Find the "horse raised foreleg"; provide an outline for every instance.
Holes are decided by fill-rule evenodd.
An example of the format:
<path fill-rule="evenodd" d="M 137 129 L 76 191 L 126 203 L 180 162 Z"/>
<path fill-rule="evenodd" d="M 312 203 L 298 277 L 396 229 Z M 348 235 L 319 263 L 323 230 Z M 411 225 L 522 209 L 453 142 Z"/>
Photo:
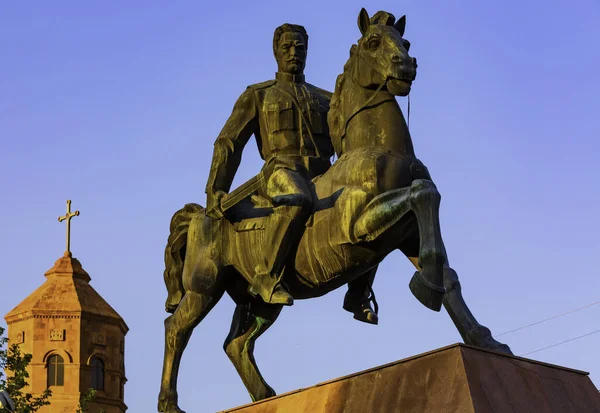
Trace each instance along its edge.
<path fill-rule="evenodd" d="M 275 395 L 275 391 L 265 382 L 256 364 L 253 353 L 256 339 L 272 325 L 280 313 L 282 306 L 266 304 L 260 300 L 254 300 L 248 303 L 237 305 L 233 318 L 230 332 L 224 343 L 224 350 L 235 367 L 251 397 L 253 401 L 261 400 Z"/>
<path fill-rule="evenodd" d="M 177 380 L 181 358 L 193 330 L 198 324 L 209 312 L 219 299 L 220 295 L 214 296 L 188 291 L 175 311 L 173 315 L 169 316 L 165 321 L 165 347 L 161 389 L 159 396 L 158 411 L 164 413 L 185 413 L 178 407 Z"/>
<path fill-rule="evenodd" d="M 376 239 L 387 230 L 396 224 L 411 208 L 410 198 L 411 192 L 411 187 L 406 187 L 388 191 L 373 198 L 365 207 L 355 224 L 353 230 L 353 236 L 354 242 L 368 242 Z"/>
<path fill-rule="evenodd" d="M 409 287 L 414 296 L 425 306 L 435 311 L 440 311 L 445 291 L 443 284 L 443 271 L 447 258 L 442 240 L 439 219 L 439 208 L 441 197 L 435 185 L 432 181 L 421 179 L 415 179 L 411 185 L 410 205 L 417 219 L 420 237 L 419 258 L 418 264 L 421 270 L 416 272 L 410 282 Z"/>
<path fill-rule="evenodd" d="M 432 181 L 421 179 L 415 179 L 411 186 L 388 191 L 375 197 L 367 204 L 353 227 L 351 242 L 368 242 L 374 240 L 398 223 L 409 211 L 413 211 L 417 220 L 420 240 L 418 263 L 421 270 L 416 272 L 410 283 L 410 289 L 419 301 L 432 310 L 440 311 L 445 290 L 443 284 L 443 269 L 447 259 L 441 235 L 439 220 L 439 206 L 441 197 Z"/>

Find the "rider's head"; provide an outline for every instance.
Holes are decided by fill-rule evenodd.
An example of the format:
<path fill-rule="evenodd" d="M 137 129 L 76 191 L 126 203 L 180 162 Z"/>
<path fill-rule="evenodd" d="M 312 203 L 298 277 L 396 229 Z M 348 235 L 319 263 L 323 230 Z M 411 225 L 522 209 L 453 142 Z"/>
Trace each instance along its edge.
<path fill-rule="evenodd" d="M 290 24 L 286 23 L 276 28 L 273 39 L 273 50 L 278 66 L 278 71 L 291 74 L 302 74 L 305 66 L 308 46 L 308 36 L 303 26 Z"/>

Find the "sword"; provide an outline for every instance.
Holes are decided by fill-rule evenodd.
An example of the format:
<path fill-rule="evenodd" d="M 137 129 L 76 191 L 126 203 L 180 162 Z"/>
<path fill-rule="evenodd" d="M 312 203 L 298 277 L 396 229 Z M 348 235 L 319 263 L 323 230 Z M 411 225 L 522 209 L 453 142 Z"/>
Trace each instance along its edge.
<path fill-rule="evenodd" d="M 232 207 L 250 195 L 261 187 L 272 173 L 275 163 L 273 157 L 270 162 L 255 176 L 247 181 L 225 196 L 221 203 L 221 210 L 224 212 Z"/>

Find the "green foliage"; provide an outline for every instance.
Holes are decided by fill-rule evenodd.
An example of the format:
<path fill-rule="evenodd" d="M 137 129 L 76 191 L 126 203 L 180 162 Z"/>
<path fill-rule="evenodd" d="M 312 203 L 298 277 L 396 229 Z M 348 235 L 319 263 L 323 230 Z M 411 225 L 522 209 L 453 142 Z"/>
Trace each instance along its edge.
<path fill-rule="evenodd" d="M 77 408 L 76 413 L 83 413 L 87 412 L 89 408 L 89 404 L 94 398 L 96 394 L 96 390 L 91 388 L 81 395 L 78 410 Z M 105 413 L 105 410 L 101 410 L 97 413 Z"/>
<path fill-rule="evenodd" d="M 22 391 L 28 384 L 27 380 L 29 376 L 26 369 L 32 358 L 32 354 L 21 354 L 19 346 L 15 344 L 9 345 L 8 340 L 4 335 L 4 328 L 0 327 L 0 391 L 6 390 L 12 399 L 15 405 L 15 413 L 33 413 L 37 411 L 42 407 L 50 404 L 51 389 L 47 389 L 38 397 L 34 397 L 32 394 Z M 7 409 L 0 409 L 0 413 L 8 413 Z"/>

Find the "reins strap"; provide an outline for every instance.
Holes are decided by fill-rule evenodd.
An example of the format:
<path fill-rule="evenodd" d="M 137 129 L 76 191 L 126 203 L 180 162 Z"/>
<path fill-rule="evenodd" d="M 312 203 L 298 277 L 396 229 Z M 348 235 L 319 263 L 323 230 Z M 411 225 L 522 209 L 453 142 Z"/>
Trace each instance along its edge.
<path fill-rule="evenodd" d="M 373 100 L 382 89 L 385 85 L 387 83 L 387 79 L 384 79 L 377 89 L 363 105 L 354 113 L 347 119 L 344 125 L 344 131 L 339 140 L 343 142 L 343 139 L 346 135 L 347 131 L 347 127 L 350 121 L 359 113 L 373 101 Z"/>
<path fill-rule="evenodd" d="M 386 84 L 388 79 L 383 76 L 370 62 L 362 57 L 360 53 L 358 53 L 357 58 L 364 62 L 368 66 L 383 78 L 382 82 L 376 90 L 364 104 L 354 113 L 346 120 L 344 126 L 344 130 L 340 138 L 340 142 L 342 147 L 344 151 L 344 138 L 347 133 L 347 128 L 349 123 L 353 118 L 355 116 L 359 113 L 371 103 L 377 95 L 383 88 Z"/>
<path fill-rule="evenodd" d="M 410 100 L 410 93 L 408 96 L 408 100 L 407 117 L 407 127 L 410 131 L 410 107 L 411 109 Z"/>
<path fill-rule="evenodd" d="M 370 297 L 369 297 L 368 301 L 372 301 L 373 302 L 374 310 L 375 314 L 378 314 L 379 306 L 377 301 L 375 295 L 374 291 L 371 285 L 369 284 Z"/>

